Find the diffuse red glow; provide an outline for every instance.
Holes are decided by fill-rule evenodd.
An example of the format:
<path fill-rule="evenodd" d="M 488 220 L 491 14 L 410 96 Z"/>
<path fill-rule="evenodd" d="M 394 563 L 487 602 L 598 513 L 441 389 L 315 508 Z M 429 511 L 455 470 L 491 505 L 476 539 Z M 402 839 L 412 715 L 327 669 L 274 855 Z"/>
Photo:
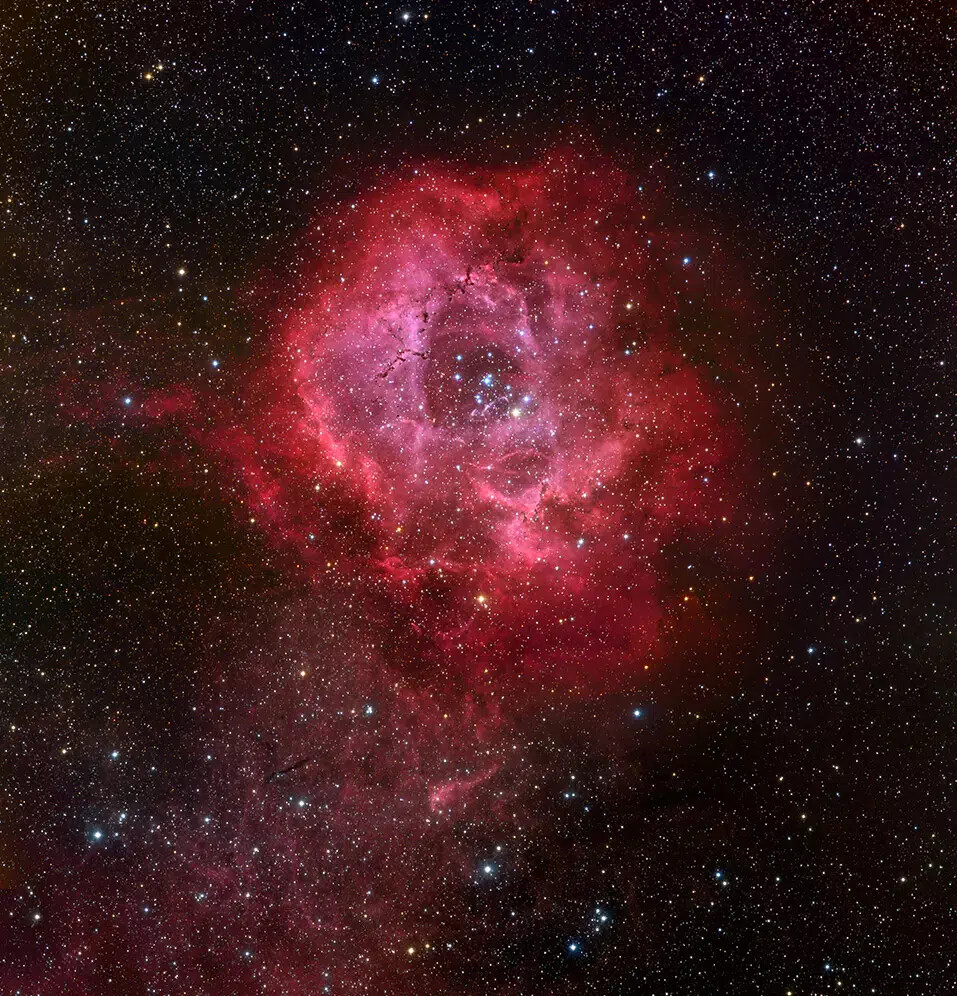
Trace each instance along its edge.
<path fill-rule="evenodd" d="M 712 322 L 720 328 L 722 304 L 705 285 L 706 274 L 720 273 L 720 258 L 692 259 L 683 235 L 647 221 L 658 205 L 609 163 L 561 151 L 532 166 L 479 175 L 427 166 L 366 194 L 325 222 L 318 276 L 281 323 L 282 348 L 249 395 L 260 399 L 246 425 L 219 438 L 241 469 L 254 513 L 271 535 L 323 574 L 334 570 L 394 605 L 426 656 L 470 669 L 501 668 L 608 685 L 643 668 L 681 628 L 671 608 L 675 585 L 664 550 L 686 541 L 730 551 L 749 473 L 747 449 L 731 403 L 710 366 L 687 360 L 679 336 L 687 307 L 712 307 Z"/>

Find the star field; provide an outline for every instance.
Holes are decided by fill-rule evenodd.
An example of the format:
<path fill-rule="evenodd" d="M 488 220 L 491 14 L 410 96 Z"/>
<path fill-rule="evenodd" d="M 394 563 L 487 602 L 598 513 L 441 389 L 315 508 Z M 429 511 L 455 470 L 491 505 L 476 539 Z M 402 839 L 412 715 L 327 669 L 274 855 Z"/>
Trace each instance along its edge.
<path fill-rule="evenodd" d="M 13 994 L 368 994 L 372 996 L 944 993 L 954 989 L 953 469 L 954 21 L 937 4 L 601 2 L 135 4 L 121 1 L 14 6 L 0 13 L 0 427 L 0 640 L 0 991 Z"/>

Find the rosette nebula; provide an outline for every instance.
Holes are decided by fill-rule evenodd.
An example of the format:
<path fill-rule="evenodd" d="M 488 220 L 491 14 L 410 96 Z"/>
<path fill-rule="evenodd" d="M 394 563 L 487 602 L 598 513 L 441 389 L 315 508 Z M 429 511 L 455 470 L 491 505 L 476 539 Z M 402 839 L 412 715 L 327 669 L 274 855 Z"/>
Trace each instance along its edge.
<path fill-rule="evenodd" d="M 272 399 L 227 438 L 242 468 L 252 505 L 275 538 L 299 551 L 306 562 L 352 572 L 369 596 L 402 613 L 416 661 L 460 676 L 505 673 L 603 688 L 625 685 L 676 646 L 685 631 L 708 632 L 715 623 L 677 556 L 682 549 L 706 550 L 709 561 L 733 559 L 750 543 L 749 498 L 754 447 L 730 386 L 741 373 L 730 358 L 747 342 L 746 317 L 751 307 L 721 249 L 662 221 L 678 209 L 605 161 L 559 150 L 535 165 L 483 172 L 424 166 L 366 192 L 318 225 L 323 237 L 293 305 L 280 316 L 281 348 L 250 395 Z"/>

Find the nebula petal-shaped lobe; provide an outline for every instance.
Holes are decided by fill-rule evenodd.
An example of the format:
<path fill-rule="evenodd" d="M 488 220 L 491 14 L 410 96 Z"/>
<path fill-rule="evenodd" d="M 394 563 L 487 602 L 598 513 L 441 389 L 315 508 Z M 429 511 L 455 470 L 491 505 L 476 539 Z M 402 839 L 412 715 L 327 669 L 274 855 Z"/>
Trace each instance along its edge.
<path fill-rule="evenodd" d="M 351 569 L 374 590 L 407 607 L 408 623 L 441 658 L 606 682 L 655 658 L 674 622 L 668 601 L 674 585 L 661 551 L 686 538 L 729 547 L 731 509 L 738 513 L 748 460 L 744 436 L 710 368 L 689 363 L 677 339 L 678 316 L 687 300 L 705 298 L 702 267 L 681 253 L 681 235 L 651 226 L 646 196 L 620 170 L 565 152 L 532 166 L 482 175 L 426 167 L 360 198 L 324 227 L 332 232 L 315 284 L 301 293 L 307 303 L 283 322 L 284 356 L 270 375 L 281 399 L 269 414 L 271 458 L 258 467 L 245 447 L 245 475 L 277 533 L 309 554 L 312 507 L 341 504 L 353 510 Z"/>

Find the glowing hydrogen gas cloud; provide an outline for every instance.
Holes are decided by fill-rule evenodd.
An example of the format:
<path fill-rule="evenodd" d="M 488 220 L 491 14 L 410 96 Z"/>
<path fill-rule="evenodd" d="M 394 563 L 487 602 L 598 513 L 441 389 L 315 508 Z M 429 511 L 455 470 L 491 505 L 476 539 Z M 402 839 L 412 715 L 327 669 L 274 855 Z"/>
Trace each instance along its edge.
<path fill-rule="evenodd" d="M 236 454 L 250 497 L 271 534 L 327 570 L 346 571 L 405 613 L 421 653 L 441 661 L 608 684 L 653 660 L 681 629 L 688 588 L 668 565 L 682 544 L 697 543 L 729 555 L 746 533 L 749 450 L 720 370 L 733 354 L 733 315 L 744 305 L 719 287 L 726 267 L 715 250 L 699 264 L 682 233 L 660 223 L 661 205 L 610 164 L 561 150 L 534 165 L 481 174 L 430 166 L 372 190 L 324 221 L 319 259 L 281 323 L 282 348 L 265 369 L 249 424 L 222 439 Z"/>

